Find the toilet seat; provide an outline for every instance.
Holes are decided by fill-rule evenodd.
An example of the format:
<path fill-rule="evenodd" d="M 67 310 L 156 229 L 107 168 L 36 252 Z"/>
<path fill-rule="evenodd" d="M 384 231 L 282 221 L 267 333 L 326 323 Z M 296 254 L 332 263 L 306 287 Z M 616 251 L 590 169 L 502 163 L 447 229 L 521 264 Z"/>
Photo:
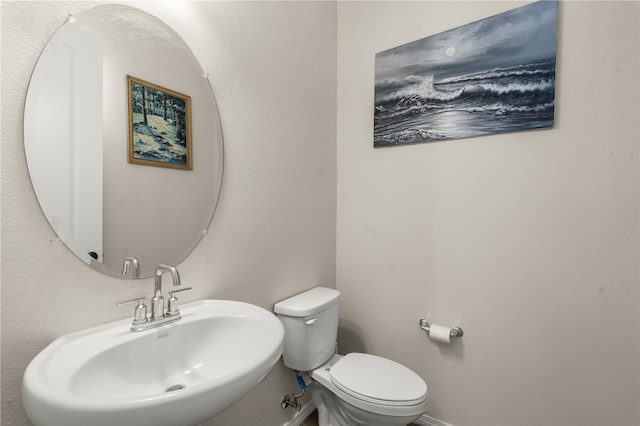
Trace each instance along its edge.
<path fill-rule="evenodd" d="M 427 398 L 427 387 L 425 383 L 416 373 L 404 366 L 391 360 L 373 355 L 360 353 L 349 353 L 331 366 L 329 372 L 331 381 L 339 390 L 353 398 L 366 403 L 398 408 L 423 404 Z"/>

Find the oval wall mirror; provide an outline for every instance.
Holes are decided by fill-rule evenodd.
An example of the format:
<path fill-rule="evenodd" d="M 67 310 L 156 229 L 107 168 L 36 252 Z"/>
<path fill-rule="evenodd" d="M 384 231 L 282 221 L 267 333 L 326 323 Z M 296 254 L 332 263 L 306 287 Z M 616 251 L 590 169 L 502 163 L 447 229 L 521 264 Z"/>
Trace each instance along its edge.
<path fill-rule="evenodd" d="M 223 163 L 223 141 L 219 114 L 208 79 L 187 45 L 170 27 L 146 12 L 125 5 L 103 5 L 70 17 L 51 38 L 38 59 L 27 92 L 24 117 L 24 141 L 28 167 L 34 189 L 44 214 L 61 241 L 79 258 L 96 269 L 111 276 L 133 278 L 135 264 L 141 278 L 150 277 L 159 263 L 177 265 L 194 249 L 210 225 L 221 188 Z"/>

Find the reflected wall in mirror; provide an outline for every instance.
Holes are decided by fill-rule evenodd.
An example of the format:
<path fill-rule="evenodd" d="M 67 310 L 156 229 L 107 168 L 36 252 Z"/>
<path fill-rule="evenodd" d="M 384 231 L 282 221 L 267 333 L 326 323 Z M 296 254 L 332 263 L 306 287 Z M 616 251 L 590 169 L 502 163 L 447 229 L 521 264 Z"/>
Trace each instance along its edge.
<path fill-rule="evenodd" d="M 172 29 L 156 18 L 138 9 L 122 5 L 103 5 L 69 18 L 50 39 L 35 66 L 26 97 L 24 120 L 24 142 L 29 172 L 36 195 L 44 214 L 57 235 L 76 256 L 96 269 L 111 276 L 133 278 L 131 274 L 122 274 L 126 258 L 137 258 L 141 278 L 150 277 L 159 263 L 178 264 L 193 250 L 209 227 L 221 188 L 223 160 L 222 132 L 217 106 L 207 78 L 188 46 Z M 128 74 L 189 96 L 191 105 L 190 170 L 129 163 Z M 173 156 L 183 148 L 170 142 L 171 135 L 162 134 L 168 129 L 176 129 L 176 111 L 167 114 L 163 98 L 147 102 L 148 123 L 146 131 L 151 137 L 139 142 L 157 155 Z M 140 125 L 137 133 L 146 132 Z"/>

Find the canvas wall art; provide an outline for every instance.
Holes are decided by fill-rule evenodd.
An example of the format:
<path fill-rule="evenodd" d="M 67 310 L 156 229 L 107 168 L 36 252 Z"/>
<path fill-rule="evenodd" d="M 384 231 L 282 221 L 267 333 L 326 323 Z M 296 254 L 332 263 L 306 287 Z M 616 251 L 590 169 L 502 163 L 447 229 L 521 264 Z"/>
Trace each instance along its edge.
<path fill-rule="evenodd" d="M 191 97 L 131 76 L 127 76 L 129 129 L 129 163 L 184 169 L 192 169 L 191 128 Z"/>
<path fill-rule="evenodd" d="M 428 37 L 376 54 L 375 69 L 374 148 L 472 137 L 482 135 L 552 127 L 554 123 L 555 99 L 557 1 L 540 1 Z"/>

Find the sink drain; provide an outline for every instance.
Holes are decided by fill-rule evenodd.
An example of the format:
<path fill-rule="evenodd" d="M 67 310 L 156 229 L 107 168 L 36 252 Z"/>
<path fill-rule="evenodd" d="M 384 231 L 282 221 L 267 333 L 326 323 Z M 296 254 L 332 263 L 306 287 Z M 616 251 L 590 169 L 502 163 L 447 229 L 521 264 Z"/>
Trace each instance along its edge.
<path fill-rule="evenodd" d="M 176 384 L 166 389 L 165 392 L 170 392 L 180 390 L 185 388 L 185 386 L 180 384 Z"/>

